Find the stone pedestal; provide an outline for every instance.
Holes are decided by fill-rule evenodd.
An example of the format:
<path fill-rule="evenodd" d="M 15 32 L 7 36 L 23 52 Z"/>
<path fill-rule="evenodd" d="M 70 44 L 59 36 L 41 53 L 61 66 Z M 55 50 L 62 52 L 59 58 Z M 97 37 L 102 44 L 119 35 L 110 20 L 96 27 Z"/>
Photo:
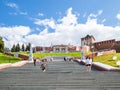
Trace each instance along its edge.
<path fill-rule="evenodd" d="M 31 43 L 30 45 L 30 53 L 29 58 L 29 62 L 33 62 L 33 57 L 32 52 L 33 52 Z"/>

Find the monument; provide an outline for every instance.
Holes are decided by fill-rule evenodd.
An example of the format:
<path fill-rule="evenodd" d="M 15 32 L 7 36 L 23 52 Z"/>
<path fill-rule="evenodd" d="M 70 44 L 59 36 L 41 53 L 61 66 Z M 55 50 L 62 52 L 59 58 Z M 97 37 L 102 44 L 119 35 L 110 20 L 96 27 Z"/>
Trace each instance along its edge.
<path fill-rule="evenodd" d="M 33 62 L 33 57 L 32 52 L 33 52 L 32 48 L 32 44 L 30 44 L 30 53 L 29 58 L 29 62 Z"/>

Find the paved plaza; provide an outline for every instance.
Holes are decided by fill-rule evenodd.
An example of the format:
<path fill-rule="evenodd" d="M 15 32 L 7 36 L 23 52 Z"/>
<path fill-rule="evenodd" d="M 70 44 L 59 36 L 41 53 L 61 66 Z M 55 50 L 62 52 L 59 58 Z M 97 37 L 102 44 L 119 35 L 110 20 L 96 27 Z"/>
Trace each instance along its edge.
<path fill-rule="evenodd" d="M 69 62 L 59 61 L 56 61 L 52 62 L 47 62 L 47 70 L 46 72 L 42 72 L 40 68 L 40 63 L 37 63 L 37 64 L 35 67 L 32 62 L 21 67 L 12 67 L 1 70 L 0 71 L 0 90 L 120 90 L 120 72 L 112 72 L 98 71 L 95 69 L 93 67 L 91 72 L 87 72 L 85 69 L 85 66 L 77 63 L 78 62 Z"/>

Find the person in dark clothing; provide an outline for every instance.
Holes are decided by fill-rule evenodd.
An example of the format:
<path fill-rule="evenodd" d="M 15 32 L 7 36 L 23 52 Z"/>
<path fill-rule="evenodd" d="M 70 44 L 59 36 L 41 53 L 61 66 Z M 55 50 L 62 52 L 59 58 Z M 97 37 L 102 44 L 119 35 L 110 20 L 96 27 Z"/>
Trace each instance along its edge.
<path fill-rule="evenodd" d="M 66 57 L 64 57 L 64 61 L 66 61 Z"/>
<path fill-rule="evenodd" d="M 45 72 L 46 70 L 46 64 L 44 63 L 42 63 L 41 66 L 42 71 Z"/>
<path fill-rule="evenodd" d="M 36 59 L 34 57 L 34 66 L 36 66 Z"/>

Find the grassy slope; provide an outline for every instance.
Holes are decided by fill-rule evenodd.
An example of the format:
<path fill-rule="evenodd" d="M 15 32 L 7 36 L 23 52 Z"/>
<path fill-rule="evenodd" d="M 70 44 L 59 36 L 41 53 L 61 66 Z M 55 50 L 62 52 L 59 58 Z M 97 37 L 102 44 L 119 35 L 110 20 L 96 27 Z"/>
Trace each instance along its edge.
<path fill-rule="evenodd" d="M 20 61 L 22 59 L 10 56 L 0 53 L 0 64 L 3 63 L 14 63 Z"/>
<path fill-rule="evenodd" d="M 110 65 L 116 67 L 120 67 L 116 65 L 116 62 L 120 60 L 120 53 L 116 53 L 116 54 L 105 55 L 94 57 L 94 62 L 99 62 Z M 114 55 L 117 56 L 117 60 L 112 60 L 112 59 Z"/>

